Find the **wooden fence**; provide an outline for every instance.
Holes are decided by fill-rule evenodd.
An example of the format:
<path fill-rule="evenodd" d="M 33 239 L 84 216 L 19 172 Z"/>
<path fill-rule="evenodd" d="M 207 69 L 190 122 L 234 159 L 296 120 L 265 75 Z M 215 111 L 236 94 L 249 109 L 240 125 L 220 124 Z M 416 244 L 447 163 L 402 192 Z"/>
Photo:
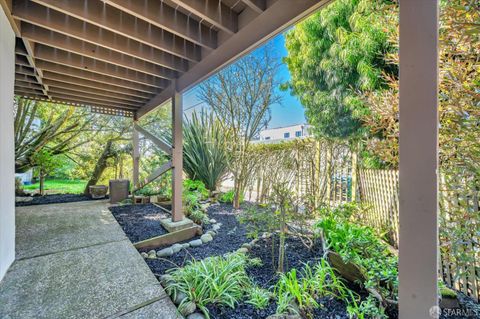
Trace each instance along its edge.
<path fill-rule="evenodd" d="M 256 162 L 253 177 L 246 192 L 257 192 L 257 201 L 262 202 L 268 199 L 272 184 L 281 181 L 288 181 L 292 189 L 301 196 L 314 197 L 316 206 L 321 203 L 334 206 L 351 201 L 359 201 L 368 208 L 362 222 L 385 234 L 392 245 L 398 248 L 399 236 L 399 205 L 398 170 L 360 169 L 357 164 L 357 155 L 351 152 L 348 146 L 310 140 L 302 140 L 281 145 L 260 146 L 256 153 L 260 152 L 260 160 Z M 440 229 L 439 235 L 440 249 L 440 272 L 446 284 L 478 300 L 480 299 L 480 235 L 479 188 L 477 184 L 468 183 L 471 178 L 465 176 L 453 178 L 441 175 L 439 199 L 440 199 L 439 211 Z"/>

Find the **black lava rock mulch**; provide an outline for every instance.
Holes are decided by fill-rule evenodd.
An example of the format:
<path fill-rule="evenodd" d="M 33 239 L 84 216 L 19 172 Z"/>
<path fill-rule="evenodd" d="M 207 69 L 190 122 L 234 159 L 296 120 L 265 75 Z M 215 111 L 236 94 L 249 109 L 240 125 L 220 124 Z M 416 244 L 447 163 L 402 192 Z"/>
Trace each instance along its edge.
<path fill-rule="evenodd" d="M 95 200 L 88 196 L 81 194 L 51 194 L 53 195 L 35 196 L 31 197 L 33 200 L 25 201 L 16 201 L 15 206 L 19 207 L 20 206 L 29 206 L 36 205 L 51 204 L 62 203 L 75 202 L 84 201 Z"/>
<path fill-rule="evenodd" d="M 133 243 L 165 234 L 167 231 L 161 226 L 160 221 L 161 219 L 169 217 L 169 214 L 153 204 L 138 204 L 134 205 L 130 205 L 114 206 L 109 208 L 113 215 L 124 231 L 129 239 Z"/>
<path fill-rule="evenodd" d="M 165 257 L 161 259 L 145 259 L 154 274 L 159 275 L 164 274 L 167 269 L 178 267 L 182 267 L 188 261 L 193 259 L 200 260 L 210 256 L 222 255 L 226 253 L 235 251 L 243 244 L 249 241 L 246 235 L 246 228 L 238 222 L 236 218 L 237 214 L 231 205 L 221 204 L 213 205 L 208 208 L 208 215 L 222 225 L 218 235 L 214 237 L 214 240 L 199 247 L 183 250 L 170 257 Z M 208 230 L 210 226 L 206 225 L 204 230 Z M 189 240 L 199 239 L 199 236 Z"/>

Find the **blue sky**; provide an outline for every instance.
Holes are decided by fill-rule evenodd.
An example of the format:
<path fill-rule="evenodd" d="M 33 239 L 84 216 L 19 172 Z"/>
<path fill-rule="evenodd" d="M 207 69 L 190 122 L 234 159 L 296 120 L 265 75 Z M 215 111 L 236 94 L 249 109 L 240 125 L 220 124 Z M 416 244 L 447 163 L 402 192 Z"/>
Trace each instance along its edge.
<path fill-rule="evenodd" d="M 304 111 L 303 107 L 297 98 L 293 96 L 291 96 L 289 92 L 283 92 L 278 89 L 278 93 L 283 97 L 281 103 L 272 105 L 271 107 L 272 119 L 269 124 L 269 128 L 285 126 L 296 124 L 305 123 Z M 184 94 L 184 109 L 187 116 L 195 110 L 199 111 L 204 106 L 197 97 L 197 88 L 195 87 Z M 285 40 L 282 33 L 268 42 L 274 52 L 274 56 L 278 56 L 280 64 L 282 58 L 287 55 L 287 51 L 285 47 Z M 288 81 L 290 79 L 290 75 L 287 66 L 282 63 L 277 74 L 277 79 L 282 82 Z M 255 54 L 254 50 L 251 54 Z"/>

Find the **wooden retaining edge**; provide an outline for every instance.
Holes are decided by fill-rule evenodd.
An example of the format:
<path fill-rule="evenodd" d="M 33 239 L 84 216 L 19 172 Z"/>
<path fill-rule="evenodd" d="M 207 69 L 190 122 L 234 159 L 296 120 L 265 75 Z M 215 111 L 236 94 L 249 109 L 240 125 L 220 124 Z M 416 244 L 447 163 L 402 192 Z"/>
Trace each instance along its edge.
<path fill-rule="evenodd" d="M 172 244 L 187 240 L 202 234 L 202 227 L 195 225 L 194 226 L 173 232 L 141 241 L 133 244 L 136 249 L 152 249 L 157 248 L 161 246 L 172 245 Z"/>

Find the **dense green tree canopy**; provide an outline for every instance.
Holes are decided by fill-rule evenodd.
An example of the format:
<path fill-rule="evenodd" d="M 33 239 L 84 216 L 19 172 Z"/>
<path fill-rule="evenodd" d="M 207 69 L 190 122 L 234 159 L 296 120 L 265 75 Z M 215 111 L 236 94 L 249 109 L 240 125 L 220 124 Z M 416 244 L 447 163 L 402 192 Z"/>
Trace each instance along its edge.
<path fill-rule="evenodd" d="M 333 138 L 348 138 L 361 133 L 361 123 L 358 118 L 362 113 L 367 112 L 358 96 L 358 91 L 374 90 L 384 85 L 381 75 L 384 72 L 395 74 L 397 69 L 386 63 L 382 57 L 393 49 L 387 39 L 388 28 L 396 26 L 381 25 L 379 17 L 386 6 L 396 6 L 395 2 L 376 0 L 337 0 L 297 26 L 286 34 L 286 43 L 288 55 L 285 59 L 291 74 L 291 80 L 284 86 L 300 99 L 306 110 L 306 116 L 310 124 L 314 125 L 316 135 Z"/>

